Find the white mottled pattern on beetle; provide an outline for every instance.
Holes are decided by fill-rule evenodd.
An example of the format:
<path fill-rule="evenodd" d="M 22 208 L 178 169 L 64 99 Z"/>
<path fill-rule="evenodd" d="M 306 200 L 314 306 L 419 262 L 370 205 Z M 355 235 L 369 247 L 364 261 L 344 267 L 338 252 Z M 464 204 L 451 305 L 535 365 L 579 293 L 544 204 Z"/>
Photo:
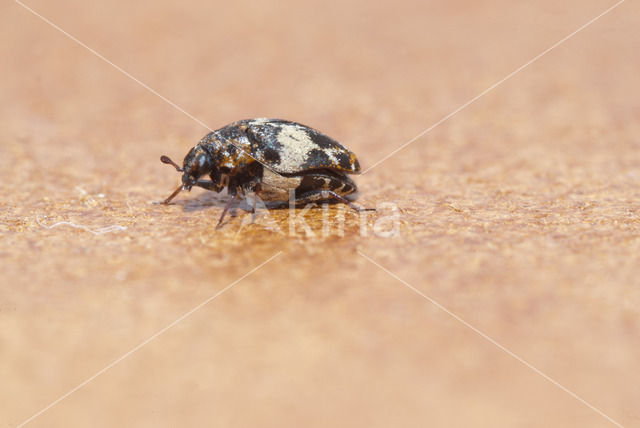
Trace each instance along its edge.
<path fill-rule="evenodd" d="M 318 147 L 311 139 L 307 131 L 298 127 L 286 125 L 281 127 L 277 135 L 277 140 L 282 147 L 280 155 L 280 162 L 278 165 L 279 169 L 286 171 L 295 171 L 300 170 L 301 165 L 304 165 L 308 160 L 310 156 L 310 152 Z"/>
<path fill-rule="evenodd" d="M 314 129 L 298 123 L 277 119 L 250 119 L 236 122 L 223 129 L 230 133 L 232 129 L 244 128 L 257 159 L 271 167 L 277 172 L 294 173 L 310 169 L 328 168 L 354 174 L 359 173 L 359 166 L 355 155 L 336 141 Z M 235 136 L 240 145 L 247 143 L 244 138 Z"/>

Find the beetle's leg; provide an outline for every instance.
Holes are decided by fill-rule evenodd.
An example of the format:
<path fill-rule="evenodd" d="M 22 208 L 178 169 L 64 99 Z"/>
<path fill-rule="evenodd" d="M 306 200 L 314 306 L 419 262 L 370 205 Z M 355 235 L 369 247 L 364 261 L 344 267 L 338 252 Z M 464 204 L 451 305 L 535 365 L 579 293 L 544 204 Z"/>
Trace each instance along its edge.
<path fill-rule="evenodd" d="M 251 213 L 252 213 L 252 222 L 255 223 L 256 215 L 257 201 L 258 197 L 257 194 L 262 190 L 261 188 L 261 184 L 257 182 L 253 188 L 253 201 Z"/>
<path fill-rule="evenodd" d="M 252 214 L 255 214 L 257 205 L 258 193 L 260 193 L 262 189 L 262 185 L 258 182 L 253 185 L 250 190 L 253 194 L 253 198 L 252 211 L 251 209 Z"/>
<path fill-rule="evenodd" d="M 223 220 L 226 214 L 229 210 L 238 197 L 237 193 L 236 192 L 233 196 L 227 203 L 216 226 L 216 230 L 220 228 Z"/>
<path fill-rule="evenodd" d="M 304 193 L 295 198 L 295 204 L 300 204 L 314 202 L 320 202 L 325 201 L 336 200 L 343 203 L 358 212 L 363 211 L 375 211 L 375 208 L 364 208 L 357 205 L 340 195 L 335 192 L 328 190 L 313 190 Z"/>
<path fill-rule="evenodd" d="M 215 191 L 219 193 L 222 189 L 223 187 L 216 185 L 213 181 L 209 180 L 198 180 L 194 185 L 208 190 Z"/>
<path fill-rule="evenodd" d="M 175 196 L 183 190 L 183 186 L 181 185 L 168 197 L 161 203 L 167 205 L 168 205 Z"/>

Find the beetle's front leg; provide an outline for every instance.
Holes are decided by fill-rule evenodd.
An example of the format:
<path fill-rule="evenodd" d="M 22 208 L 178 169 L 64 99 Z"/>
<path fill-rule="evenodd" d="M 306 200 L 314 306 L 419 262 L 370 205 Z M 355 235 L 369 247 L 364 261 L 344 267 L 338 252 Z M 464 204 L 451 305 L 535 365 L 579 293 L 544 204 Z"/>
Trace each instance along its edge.
<path fill-rule="evenodd" d="M 237 193 L 234 193 L 232 197 L 227 203 L 224 208 L 222 213 L 216 226 L 216 230 L 220 228 L 222 224 L 222 222 L 226 214 L 237 199 L 238 197 Z"/>
<path fill-rule="evenodd" d="M 212 181 L 210 180 L 199 180 L 193 185 L 209 190 L 214 191 L 218 193 L 222 191 L 223 187 L 223 186 L 218 185 Z"/>

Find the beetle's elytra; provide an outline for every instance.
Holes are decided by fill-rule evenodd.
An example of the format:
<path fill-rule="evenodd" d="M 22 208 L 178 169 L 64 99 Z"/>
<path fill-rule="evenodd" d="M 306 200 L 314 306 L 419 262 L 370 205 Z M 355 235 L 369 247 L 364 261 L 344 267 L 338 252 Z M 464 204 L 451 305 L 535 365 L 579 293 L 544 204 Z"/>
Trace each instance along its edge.
<path fill-rule="evenodd" d="M 161 156 L 161 161 L 172 165 L 183 174 L 182 183 L 163 203 L 167 204 L 182 190 L 190 190 L 194 185 L 220 193 L 226 186 L 231 197 L 217 224 L 220 225 L 226 213 L 239 194 L 253 192 L 264 201 L 288 203 L 293 189 L 293 202 L 297 205 L 313 202 L 323 202 L 340 201 L 357 210 L 361 210 L 344 196 L 356 193 L 357 187 L 347 174 L 359 174 L 360 166 L 355 154 L 336 141 L 314 129 L 298 123 L 279 119 L 249 119 L 235 122 L 208 134 L 186 155 L 182 168 L 166 156 Z M 209 175 L 209 181 L 200 179 Z"/>

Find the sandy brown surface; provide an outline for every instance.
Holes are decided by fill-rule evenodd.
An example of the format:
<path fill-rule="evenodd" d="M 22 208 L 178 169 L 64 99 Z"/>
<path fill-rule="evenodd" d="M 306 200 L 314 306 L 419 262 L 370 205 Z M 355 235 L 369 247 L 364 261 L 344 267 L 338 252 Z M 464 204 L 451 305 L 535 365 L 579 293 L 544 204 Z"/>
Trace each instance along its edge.
<path fill-rule="evenodd" d="M 227 197 L 200 190 L 180 195 L 173 206 L 154 205 L 177 186 L 179 174 L 158 160 L 162 153 L 179 160 L 208 130 L 14 2 L 0 4 L 0 265 L 0 426 L 58 427 L 93 426 L 170 426 L 563 427 L 640 426 L 640 107 L 639 4 L 629 0 L 363 176 L 356 177 L 364 206 L 391 202 L 399 206 L 399 237 L 377 237 L 372 226 L 389 212 L 377 211 L 363 223 L 351 212 L 345 212 L 344 237 L 338 233 L 339 206 L 328 210 L 333 223 L 327 237 L 322 234 L 321 209 L 305 214 L 314 236 L 288 230 L 287 210 L 268 213 L 283 233 L 270 232 L 261 222 L 240 228 L 247 214 L 240 209 L 221 231 L 213 229 Z M 610 1 L 472 2 L 218 2 L 194 2 L 180 6 L 167 2 L 96 2 L 31 0 L 28 5 L 213 129 L 247 117 L 281 117 L 312 125 L 354 149 L 365 169 L 614 4 Z M 362 256 L 359 251 L 478 330 L 471 329 Z M 554 384 L 479 334 L 479 330 L 559 384 Z M 167 330 L 181 315 L 209 302 Z M 98 373 L 96 377 L 60 401 L 55 401 Z M 107 226 L 120 226 L 107 233 L 91 234 Z M 275 255 L 265 266 L 242 278 Z"/>

